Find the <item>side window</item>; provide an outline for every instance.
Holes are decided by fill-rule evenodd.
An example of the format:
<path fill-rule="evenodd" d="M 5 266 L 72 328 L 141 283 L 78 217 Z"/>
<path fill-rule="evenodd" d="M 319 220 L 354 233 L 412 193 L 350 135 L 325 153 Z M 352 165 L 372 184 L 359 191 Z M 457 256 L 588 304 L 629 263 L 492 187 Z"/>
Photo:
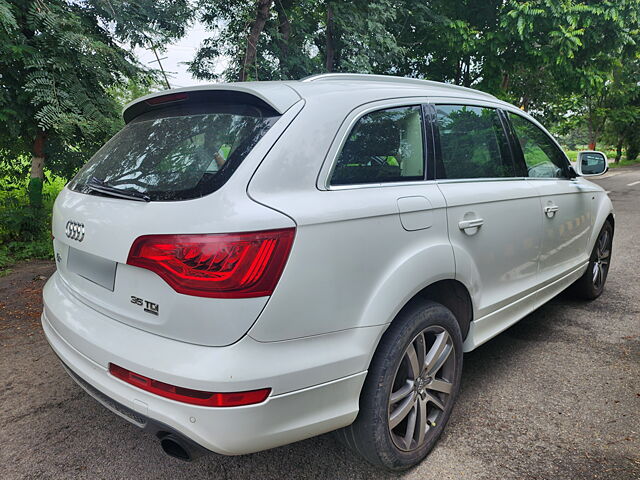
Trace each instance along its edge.
<path fill-rule="evenodd" d="M 363 116 L 356 124 L 351 132 L 340 153 L 331 180 L 331 185 L 359 184 L 419 180 L 424 179 L 424 157 L 422 116 L 420 106 L 407 106 L 375 111 Z"/>
<path fill-rule="evenodd" d="M 566 178 L 566 173 L 567 163 L 566 158 L 563 153 L 555 144 L 544 131 L 525 118 L 517 114 L 509 113 L 509 117 L 514 131 L 522 150 L 529 177 L 544 178 Z"/>
<path fill-rule="evenodd" d="M 436 105 L 437 121 L 440 142 L 441 160 L 437 167 L 437 178 L 457 179 L 466 178 L 492 178 L 515 177 L 515 169 L 511 157 L 508 141 L 497 111 L 493 108 L 453 105 Z"/>

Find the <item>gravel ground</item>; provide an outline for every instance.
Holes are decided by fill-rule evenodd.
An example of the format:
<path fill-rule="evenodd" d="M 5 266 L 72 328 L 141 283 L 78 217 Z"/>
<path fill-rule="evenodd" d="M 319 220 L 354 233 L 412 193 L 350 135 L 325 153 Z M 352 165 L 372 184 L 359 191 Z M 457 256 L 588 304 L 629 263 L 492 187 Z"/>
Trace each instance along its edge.
<path fill-rule="evenodd" d="M 371 480 L 394 477 L 412 479 L 640 479 L 640 235 L 640 185 L 628 185 L 640 179 L 640 168 L 618 169 L 597 181 L 611 193 L 617 212 L 613 262 L 604 296 L 591 303 L 577 302 L 564 293 L 502 334 L 465 357 L 462 392 L 450 422 L 438 445 L 423 464 L 402 475 L 392 475 L 374 470 L 327 435 L 261 453 L 238 457 L 208 456 L 189 464 L 164 456 L 154 438 L 143 433 L 102 407 L 87 395 L 67 376 L 45 341 L 39 322 L 41 288 L 55 267 L 49 262 L 37 261 L 19 265 L 0 280 L 0 459 L 0 479 L 35 478 L 158 478 L 362 479 Z"/>

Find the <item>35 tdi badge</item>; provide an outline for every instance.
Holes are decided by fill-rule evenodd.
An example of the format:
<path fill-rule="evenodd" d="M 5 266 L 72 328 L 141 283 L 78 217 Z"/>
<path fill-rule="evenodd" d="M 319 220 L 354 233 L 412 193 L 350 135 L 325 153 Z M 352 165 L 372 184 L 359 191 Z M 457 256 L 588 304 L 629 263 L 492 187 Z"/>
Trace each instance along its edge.
<path fill-rule="evenodd" d="M 159 315 L 159 304 L 134 296 L 131 296 L 131 303 L 136 304 L 134 305 L 142 306 L 145 312 L 155 315 Z"/>

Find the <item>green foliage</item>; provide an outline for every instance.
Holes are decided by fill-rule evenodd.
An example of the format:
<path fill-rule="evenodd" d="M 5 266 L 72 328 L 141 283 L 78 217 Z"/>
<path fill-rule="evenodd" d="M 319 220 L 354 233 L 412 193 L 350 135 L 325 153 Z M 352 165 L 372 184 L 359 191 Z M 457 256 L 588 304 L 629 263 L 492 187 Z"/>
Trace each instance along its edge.
<path fill-rule="evenodd" d="M 0 180 L 0 271 L 18 261 L 35 258 L 53 258 L 52 242 L 50 235 L 50 223 L 52 206 L 56 196 L 64 186 L 64 182 L 61 178 L 48 175 L 43 190 L 43 208 L 35 208 L 29 204 L 27 184 L 23 181 L 21 185 L 13 184 L 4 180 Z"/>
<path fill-rule="evenodd" d="M 397 0 L 350 0 L 344 1 L 276 0 L 258 43 L 258 58 L 249 73 L 252 80 L 297 79 L 311 74 L 326 72 L 328 9 L 332 8 L 335 43 L 335 59 L 330 70 L 367 73 L 376 71 L 404 55 L 405 50 L 397 41 L 390 29 L 400 20 Z M 198 4 L 199 19 L 212 31 L 212 36 L 204 41 L 190 65 L 190 70 L 197 78 L 237 80 L 247 45 L 249 28 L 256 15 L 256 3 L 239 0 L 220 2 L 216 0 L 201 0 Z M 217 68 L 220 56 L 229 57 L 229 66 L 222 72 Z"/>
<path fill-rule="evenodd" d="M 52 172 L 68 178 L 111 136 L 122 126 L 121 106 L 111 92 L 119 88 L 128 88 L 132 82 L 152 84 L 155 73 L 143 68 L 129 51 L 118 44 L 117 40 L 139 45 L 146 41 L 158 46 L 182 34 L 189 16 L 187 0 L 161 1 L 143 0 L 136 2 L 113 0 L 0 0 L 0 159 L 4 162 L 21 162 L 21 157 L 32 154 L 36 132 L 44 132 L 45 142 L 44 150 L 45 164 Z"/>
<path fill-rule="evenodd" d="M 573 151 L 602 140 L 615 148 L 606 155 L 620 158 L 625 151 L 627 164 L 640 155 L 640 0 L 426 0 L 260 0 L 135 0 L 0 0 L 0 241 L 0 267 L 25 255 L 39 256 L 50 254 L 47 221 L 55 188 L 61 187 L 58 176 L 68 179 L 122 125 L 121 108 L 133 99 L 158 89 L 158 73 L 144 69 L 127 48 L 134 46 L 162 48 L 169 42 L 182 36 L 192 19 L 197 18 L 212 32 L 202 43 L 188 69 L 199 79 L 237 80 L 241 73 L 250 80 L 294 79 L 328 71 L 390 74 L 449 82 L 487 91 L 518 105 L 544 121 Z M 38 212 L 29 206 L 26 182 L 38 132 L 45 138 L 44 208 Z M 256 58 L 244 65 L 252 31 L 255 35 Z M 269 8 L 264 26 L 256 31 L 259 4 Z"/>
<path fill-rule="evenodd" d="M 431 0 L 427 2 L 408 0 L 349 0 L 345 1 L 275 0 L 272 4 L 263 31 L 254 41 L 257 48 L 256 62 L 249 67 L 248 78 L 252 80 L 291 79 L 325 71 L 379 73 L 432 79 L 481 89 L 522 107 L 564 136 L 578 135 L 594 145 L 604 137 L 621 151 L 622 143 L 633 152 L 639 129 L 637 124 L 640 69 L 640 0 L 485 0 Z M 257 13 L 258 2 L 202 0 L 197 3 L 197 15 L 213 32 L 211 38 L 205 40 L 190 65 L 190 70 L 199 79 L 238 80 Z M 231 59 L 226 69 L 219 69 L 220 56 Z"/>

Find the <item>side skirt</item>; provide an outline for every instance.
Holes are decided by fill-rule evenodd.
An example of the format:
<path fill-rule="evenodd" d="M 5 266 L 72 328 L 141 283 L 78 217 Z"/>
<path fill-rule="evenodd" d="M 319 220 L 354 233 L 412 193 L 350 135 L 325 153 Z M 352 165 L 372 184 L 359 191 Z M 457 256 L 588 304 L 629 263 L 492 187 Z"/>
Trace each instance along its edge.
<path fill-rule="evenodd" d="M 587 261 L 560 278 L 549 284 L 488 315 L 471 322 L 469 333 L 463 346 L 465 352 L 471 351 L 502 332 L 551 299 L 568 287 L 582 275 L 588 265 Z"/>

